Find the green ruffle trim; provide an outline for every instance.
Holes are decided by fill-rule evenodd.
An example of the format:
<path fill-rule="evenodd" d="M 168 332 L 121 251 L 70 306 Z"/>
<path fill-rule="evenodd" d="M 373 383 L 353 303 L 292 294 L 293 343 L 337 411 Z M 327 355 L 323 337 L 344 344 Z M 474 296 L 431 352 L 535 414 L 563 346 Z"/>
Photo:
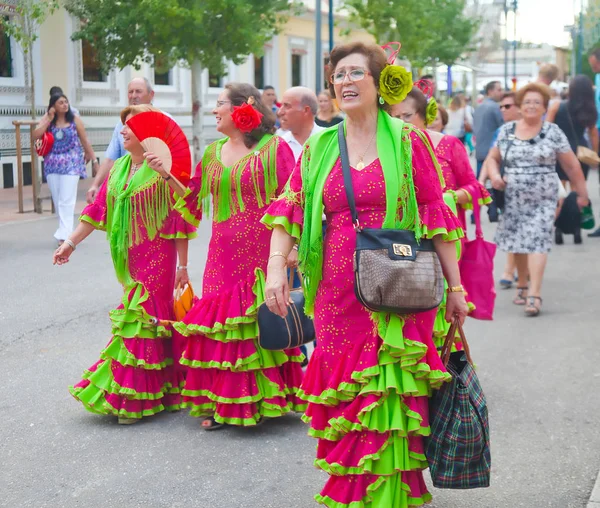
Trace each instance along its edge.
<path fill-rule="evenodd" d="M 175 234 L 160 234 L 159 236 L 164 239 L 186 239 L 190 240 L 196 238 L 198 235 L 196 231 L 188 233 L 178 232 Z"/>
<path fill-rule="evenodd" d="M 429 231 L 426 225 L 422 225 L 422 237 L 431 239 L 435 236 L 439 235 L 443 235 L 443 241 L 448 242 L 455 241 L 460 239 L 464 237 L 464 233 L 461 227 L 454 230 L 449 231 L 445 228 L 437 228 L 433 230 Z"/>
<path fill-rule="evenodd" d="M 92 225 L 95 229 L 103 231 L 106 231 L 106 223 L 104 222 L 98 222 L 93 219 L 89 216 L 84 214 L 80 216 L 79 220 L 83 222 L 86 222 Z"/>
<path fill-rule="evenodd" d="M 137 282 L 132 285 L 125 288 L 125 293 L 122 300 L 123 305 L 123 309 L 116 309 L 109 312 L 110 318 L 112 322 L 112 335 L 126 338 L 135 338 L 154 339 L 160 337 L 170 337 L 172 333 L 161 326 L 156 326 L 152 321 L 153 318 L 147 313 L 141 304 L 147 301 L 149 297 L 149 293 L 144 287 L 142 283 Z M 130 299 L 128 296 L 133 292 Z"/>
<path fill-rule="evenodd" d="M 256 352 L 245 358 L 238 358 L 236 363 L 211 361 L 205 362 L 193 360 L 191 361 L 182 357 L 180 361 L 181 364 L 192 368 L 215 368 L 221 370 L 229 370 L 233 372 L 239 372 L 260 370 L 273 367 L 278 367 L 288 362 L 292 362 L 301 363 L 304 358 L 303 354 L 295 356 L 289 356 L 283 351 L 270 351 L 260 348 L 256 340 Z"/>
<path fill-rule="evenodd" d="M 460 206 L 466 210 L 473 210 L 473 208 L 472 197 L 470 193 L 463 188 L 462 190 L 468 194 L 469 196 L 469 200 L 466 204 L 460 205 Z M 483 197 L 478 199 L 478 202 L 479 206 L 483 206 L 488 204 L 492 202 L 492 200 L 491 196 L 490 196 L 483 198 Z"/>
<path fill-rule="evenodd" d="M 315 496 L 315 500 L 319 503 L 325 505 L 329 508 L 392 508 L 406 508 L 420 506 L 431 502 L 432 498 L 431 494 L 427 492 L 421 498 L 415 498 L 410 496 L 410 487 L 399 479 L 400 473 L 391 477 L 379 476 L 377 480 L 368 486 L 366 494 L 362 500 L 352 502 L 348 504 L 341 503 L 334 500 L 327 496 L 323 496 L 319 494 Z"/>
<path fill-rule="evenodd" d="M 185 221 L 196 227 L 200 224 L 200 220 L 193 216 L 187 207 L 186 201 L 185 200 L 192 192 L 190 188 L 187 188 L 183 196 L 179 198 L 173 207 L 182 217 Z"/>
<path fill-rule="evenodd" d="M 332 475 L 339 476 L 352 475 L 373 474 L 379 476 L 389 476 L 403 471 L 420 470 L 427 468 L 428 464 L 426 457 L 422 454 L 409 451 L 407 438 L 398 439 L 395 435 L 391 435 L 382 448 L 373 454 L 366 455 L 360 459 L 358 466 L 354 467 L 346 467 L 337 463 L 329 464 L 323 459 L 315 459 L 314 465 Z"/>
<path fill-rule="evenodd" d="M 282 226 L 290 236 L 299 240 L 301 236 L 301 228 L 299 224 L 295 223 L 290 223 L 287 217 L 281 216 L 273 216 L 266 213 L 261 220 L 261 222 L 271 229 L 277 226 Z"/>
<path fill-rule="evenodd" d="M 227 318 L 224 323 L 216 322 L 213 327 L 210 327 L 180 322 L 174 323 L 173 327 L 182 335 L 188 337 L 191 335 L 202 335 L 221 342 L 225 342 L 254 339 L 258 338 L 258 327 L 256 319 L 256 315 L 258 308 L 264 301 L 265 276 L 263 271 L 258 268 L 255 271 L 255 281 L 252 288 L 255 298 L 254 302 L 246 310 L 243 316 L 231 318 Z"/>
<path fill-rule="evenodd" d="M 136 358 L 126 347 L 122 338 L 117 336 L 110 343 L 101 354 L 101 359 L 113 359 L 122 365 L 145 369 L 148 370 L 161 370 L 168 366 L 173 364 L 173 359 L 168 359 L 164 361 L 156 364 L 148 363 L 143 359 Z"/>

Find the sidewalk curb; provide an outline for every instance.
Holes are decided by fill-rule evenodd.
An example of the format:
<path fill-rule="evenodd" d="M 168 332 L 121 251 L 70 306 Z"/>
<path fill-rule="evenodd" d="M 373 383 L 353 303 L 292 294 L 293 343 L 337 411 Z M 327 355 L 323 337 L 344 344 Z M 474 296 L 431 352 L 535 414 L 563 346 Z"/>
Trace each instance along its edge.
<path fill-rule="evenodd" d="M 600 508 L 600 471 L 597 477 L 586 508 Z"/>

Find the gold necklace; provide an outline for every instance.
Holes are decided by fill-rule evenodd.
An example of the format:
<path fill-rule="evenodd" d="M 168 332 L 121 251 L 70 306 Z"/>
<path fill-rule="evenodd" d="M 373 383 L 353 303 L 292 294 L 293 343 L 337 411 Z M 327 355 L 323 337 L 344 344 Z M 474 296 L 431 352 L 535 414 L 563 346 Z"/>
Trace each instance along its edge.
<path fill-rule="evenodd" d="M 355 168 L 358 171 L 362 171 L 365 167 L 364 158 L 372 143 L 376 135 L 376 129 L 375 131 L 367 146 L 367 147 L 364 152 L 359 158 L 359 160 Z"/>

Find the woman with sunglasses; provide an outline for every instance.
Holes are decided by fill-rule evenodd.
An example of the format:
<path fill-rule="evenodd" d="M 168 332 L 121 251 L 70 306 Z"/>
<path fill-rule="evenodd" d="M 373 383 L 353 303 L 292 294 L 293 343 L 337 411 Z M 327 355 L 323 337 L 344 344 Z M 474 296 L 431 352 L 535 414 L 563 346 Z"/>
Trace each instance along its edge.
<path fill-rule="evenodd" d="M 501 126 L 496 144 L 491 150 L 487 159 L 489 176 L 495 189 L 506 190 L 504 210 L 496 234 L 496 243 L 501 250 L 514 254 L 518 277 L 517 295 L 513 303 L 524 307 L 525 314 L 532 317 L 540 315 L 542 305 L 541 290 L 548 254 L 551 249 L 553 227 L 559 192 L 559 186 L 555 170 L 556 161 L 560 162 L 578 196 L 577 201 L 580 207 L 586 206 L 589 202 L 585 180 L 581 167 L 565 135 L 557 125 L 544 121 L 550 98 L 547 86 L 531 82 L 519 90 L 515 100 L 520 109 L 522 119 Z M 504 177 L 500 172 L 500 164 L 504 164 Z"/>
<path fill-rule="evenodd" d="M 262 102 L 260 93 L 253 85 L 230 82 L 219 96 L 214 111 L 217 131 L 226 136 L 207 147 L 186 195 L 177 205 L 183 217 L 196 226 L 212 204 L 212 231 L 204 273 L 202 297 L 188 313 L 183 322 L 175 324 L 175 329 L 188 339 L 180 362 L 188 368 L 183 392 L 184 402 L 194 417 L 204 417 L 201 424 L 206 431 L 229 425 L 248 427 L 257 425 L 267 418 L 275 418 L 293 411 L 303 411 L 307 405 L 296 396 L 303 376 L 301 365 L 304 357 L 298 348 L 284 351 L 267 351 L 258 346 L 257 308 L 264 302 L 264 273 L 269 255 L 270 232 L 259 222 L 269 203 L 280 193 L 294 166 L 294 158 L 290 147 L 275 134 L 275 115 Z"/>
<path fill-rule="evenodd" d="M 307 314 L 313 315 L 318 344 L 310 360 L 300 394 L 309 404 L 304 420 L 310 424 L 309 434 L 318 439 L 316 464 L 331 476 L 316 500 L 332 508 L 418 506 L 431 500 L 421 473 L 427 466 L 422 439 L 429 434 L 428 395 L 449 378 L 431 339 L 436 310 L 408 315 L 373 313 L 361 304 L 354 294 L 353 256 L 357 239 L 346 196 L 338 142 L 337 125 L 310 137 L 282 196 L 270 206 L 263 221 L 273 229 L 267 276 L 266 301 L 271 312 L 286 316 L 289 291 L 286 272 L 286 257 L 299 240 L 299 261 L 303 277 Z M 462 234 L 459 222 L 443 201 L 440 177 L 432 160 L 432 150 L 426 135 L 388 114 L 390 104 L 401 102 L 412 87 L 411 73 L 389 64 L 382 48 L 358 42 L 335 47 L 329 57 L 331 89 L 346 117 L 343 123 L 361 227 L 412 229 L 417 237 L 432 238 L 445 274 L 452 287 L 448 297 L 447 318 L 465 319 L 468 309 L 460 283 L 455 242 Z M 321 221 L 324 211 L 327 223 L 324 236 Z"/>

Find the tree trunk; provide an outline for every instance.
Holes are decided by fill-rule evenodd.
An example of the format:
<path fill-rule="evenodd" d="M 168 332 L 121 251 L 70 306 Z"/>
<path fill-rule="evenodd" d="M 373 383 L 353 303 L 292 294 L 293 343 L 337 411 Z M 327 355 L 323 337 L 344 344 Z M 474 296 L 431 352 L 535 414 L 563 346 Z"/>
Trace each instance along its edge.
<path fill-rule="evenodd" d="M 204 118 L 203 111 L 202 68 L 200 61 L 196 60 L 191 64 L 192 78 L 192 140 L 194 165 L 200 162 L 204 148 L 203 127 L 203 122 Z"/>

